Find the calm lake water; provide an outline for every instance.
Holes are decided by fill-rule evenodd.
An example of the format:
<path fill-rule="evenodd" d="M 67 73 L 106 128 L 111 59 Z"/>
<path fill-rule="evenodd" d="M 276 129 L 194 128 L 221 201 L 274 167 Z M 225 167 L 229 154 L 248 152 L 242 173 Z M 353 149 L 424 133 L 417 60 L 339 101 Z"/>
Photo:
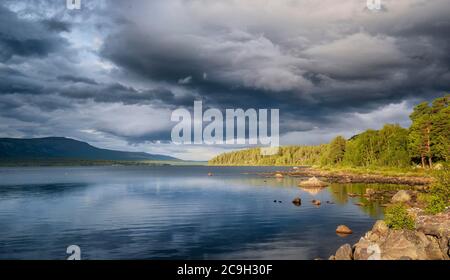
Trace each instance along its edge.
<path fill-rule="evenodd" d="M 326 258 L 344 243 L 355 243 L 382 215 L 383 208 L 376 202 L 364 207 L 353 205 L 364 198 L 348 198 L 347 193 L 364 193 L 366 187 L 397 188 L 392 186 L 343 185 L 335 184 L 322 190 L 314 189 L 302 189 L 297 186 L 301 178 L 266 178 L 255 173 L 288 169 L 277 167 L 216 167 L 198 166 L 118 167 L 90 167 L 0 168 L 0 259 L 67 259 L 66 248 L 74 243 L 80 247 L 82 259 L 313 259 L 319 257 Z M 338 224 L 344 224 L 353 229 L 354 234 L 346 237 L 337 237 L 335 230 Z M 295 196 L 300 196 L 303 202 L 300 208 L 290 203 Z M 323 203 L 319 208 L 311 204 L 311 199 L 320 199 Z M 211 171 L 215 176 L 206 176 Z M 327 200 L 336 204 L 326 204 Z"/>

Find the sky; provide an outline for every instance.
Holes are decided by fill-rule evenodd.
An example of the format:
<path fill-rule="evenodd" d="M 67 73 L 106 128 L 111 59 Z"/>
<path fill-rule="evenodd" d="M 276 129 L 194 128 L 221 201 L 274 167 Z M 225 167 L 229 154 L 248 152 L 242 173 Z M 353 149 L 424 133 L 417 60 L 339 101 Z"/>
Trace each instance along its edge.
<path fill-rule="evenodd" d="M 242 147 L 222 145 L 175 145 L 171 143 L 171 129 L 176 123 L 170 121 L 171 112 L 178 108 L 192 109 L 194 100 L 201 100 L 204 107 L 224 110 L 228 108 L 276 108 L 280 110 L 280 141 L 281 145 L 302 144 L 310 145 L 324 143 L 338 135 L 350 137 L 367 129 L 380 129 L 384 123 L 395 123 L 409 127 L 409 115 L 415 104 L 433 99 L 449 91 L 450 71 L 450 3 L 446 0 L 382 0 L 382 10 L 368 10 L 365 0 L 153 0 L 113 1 L 81 0 L 81 10 L 68 10 L 65 0 L 38 1 L 30 0 L 1 0 L 0 5 L 0 137 L 16 137 L 21 138 L 63 136 L 85 141 L 97 147 L 171 155 L 188 160 L 206 160 L 219 153 Z"/>

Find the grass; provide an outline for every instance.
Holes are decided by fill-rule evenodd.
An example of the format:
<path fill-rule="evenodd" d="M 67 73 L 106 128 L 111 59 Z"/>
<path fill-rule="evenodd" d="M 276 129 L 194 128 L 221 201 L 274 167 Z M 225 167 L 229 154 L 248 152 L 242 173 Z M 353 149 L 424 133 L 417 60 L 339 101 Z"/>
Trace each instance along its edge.
<path fill-rule="evenodd" d="M 360 167 L 338 166 L 315 166 L 313 167 L 325 171 L 336 172 L 340 172 L 351 173 L 361 175 L 369 174 L 369 175 L 392 176 L 396 177 L 400 176 L 405 177 L 432 177 L 433 173 L 429 170 L 416 168 L 406 168 L 384 167 Z"/>
<path fill-rule="evenodd" d="M 433 177 L 433 172 L 427 169 L 409 167 L 405 168 L 389 167 L 362 167 L 340 166 L 337 165 L 331 166 L 314 165 L 310 167 L 314 168 L 312 169 L 322 170 L 322 171 L 350 173 L 358 175 L 378 175 L 382 176 L 403 177 Z M 256 166 L 251 164 L 212 164 L 208 163 L 208 165 L 213 166 Z M 290 164 L 288 165 L 272 165 L 275 166 L 284 167 L 303 166 L 301 165 L 294 165 Z M 264 166 L 262 165 L 255 165 L 258 166 Z"/>

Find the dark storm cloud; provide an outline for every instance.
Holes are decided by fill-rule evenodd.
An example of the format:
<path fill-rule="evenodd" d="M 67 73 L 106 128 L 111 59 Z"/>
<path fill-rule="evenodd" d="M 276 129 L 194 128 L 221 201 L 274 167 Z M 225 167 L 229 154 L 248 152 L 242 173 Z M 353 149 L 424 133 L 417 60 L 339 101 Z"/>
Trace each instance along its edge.
<path fill-rule="evenodd" d="M 80 77 L 64 76 L 57 79 L 70 83 L 60 84 L 59 87 L 54 89 L 59 95 L 76 99 L 85 100 L 89 99 L 98 102 L 132 104 L 147 104 L 154 103 L 170 107 L 185 105 L 186 106 L 192 105 L 194 98 L 193 96 L 176 95 L 168 89 L 164 88 L 159 88 L 139 90 L 135 88 L 118 83 L 100 84 L 90 79 Z"/>
<path fill-rule="evenodd" d="M 0 95 L 7 94 L 21 93 L 36 94 L 43 93 L 44 87 L 40 82 L 35 80 L 23 73 L 17 70 L 13 69 L 9 67 L 4 67 L 0 66 Z"/>
<path fill-rule="evenodd" d="M 46 27 L 30 20 L 21 20 L 11 11 L 0 5 L 0 62 L 6 62 L 14 56 L 23 57 L 31 57 L 35 56 L 39 57 L 43 57 L 47 56 L 51 53 L 59 51 L 67 45 L 67 40 L 49 33 Z M 52 23 L 54 29 L 56 23 Z"/>
<path fill-rule="evenodd" d="M 199 91 L 204 100 L 209 101 L 215 106 L 252 107 L 268 106 L 281 108 L 286 118 L 290 116 L 307 117 L 319 123 L 328 116 L 350 110 L 363 113 L 388 104 L 412 98 L 430 99 L 448 89 L 448 52 L 443 51 L 448 45 L 448 40 L 442 32 L 448 24 L 448 18 L 442 17 L 449 8 L 442 3 L 435 3 L 426 18 L 406 19 L 407 14 L 397 20 L 392 18 L 388 9 L 372 18 L 387 16 L 388 24 L 399 23 L 403 28 L 394 26 L 389 28 L 361 20 L 359 30 L 344 31 L 329 38 L 322 38 L 316 42 L 309 41 L 307 46 L 294 50 L 282 42 L 290 39 L 273 36 L 254 33 L 247 27 L 245 32 L 228 29 L 227 23 L 215 22 L 223 28 L 210 29 L 193 19 L 194 28 L 188 34 L 184 26 L 174 27 L 178 20 L 165 19 L 166 26 L 156 20 L 146 19 L 149 29 L 136 28 L 141 19 L 137 16 L 135 25 L 128 25 L 109 36 L 102 51 L 102 55 L 124 69 L 140 75 L 145 79 L 175 83 L 186 79 L 185 87 Z M 423 40 L 410 36 L 413 32 L 411 28 L 427 37 Z M 189 3 L 187 9 L 179 13 L 189 19 Z M 326 27 L 326 23 L 310 22 L 317 28 L 321 26 Z M 239 12 L 231 16 L 230 20 L 240 19 Z M 439 24 L 433 23 L 437 12 Z M 285 26 L 284 29 L 292 30 L 294 26 Z M 262 19 L 255 17 L 256 24 Z M 363 26 L 369 31 L 360 31 Z"/>
<path fill-rule="evenodd" d="M 42 22 L 45 27 L 50 31 L 59 32 L 70 32 L 71 30 L 71 23 L 54 19 L 50 19 L 46 20 L 43 20 Z"/>
<path fill-rule="evenodd" d="M 63 76 L 58 76 L 57 79 L 61 81 L 77 83 L 83 83 L 93 85 L 97 85 L 98 83 L 94 80 L 89 78 L 83 77 L 74 76 L 70 75 L 61 75 Z"/>

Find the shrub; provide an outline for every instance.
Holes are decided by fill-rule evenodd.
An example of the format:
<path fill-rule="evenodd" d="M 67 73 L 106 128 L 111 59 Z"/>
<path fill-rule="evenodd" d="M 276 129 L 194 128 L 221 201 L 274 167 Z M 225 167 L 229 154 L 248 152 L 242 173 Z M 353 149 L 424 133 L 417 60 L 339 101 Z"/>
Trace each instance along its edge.
<path fill-rule="evenodd" d="M 444 211 L 447 205 L 447 204 L 441 197 L 431 194 L 427 199 L 427 205 L 425 209 L 425 211 L 429 214 L 436 214 L 441 212 Z"/>
<path fill-rule="evenodd" d="M 435 176 L 436 180 L 435 184 L 433 184 L 432 191 L 435 194 L 445 199 L 450 199 L 450 167 L 447 163 L 446 165 L 444 165 L 443 169 L 436 172 Z"/>
<path fill-rule="evenodd" d="M 406 206 L 403 204 L 395 204 L 388 207 L 387 208 L 385 214 L 385 221 L 388 226 L 393 229 L 410 229 L 410 230 L 414 229 L 415 223 L 413 218 L 408 214 Z"/>
<path fill-rule="evenodd" d="M 425 209 L 427 213 L 432 214 L 436 214 L 445 210 L 445 208 L 449 205 L 450 193 L 450 169 L 447 164 L 442 170 L 436 172 L 435 176 L 436 180 L 432 186 L 430 190 L 429 194 L 427 194 L 424 200 L 427 204 Z"/>

